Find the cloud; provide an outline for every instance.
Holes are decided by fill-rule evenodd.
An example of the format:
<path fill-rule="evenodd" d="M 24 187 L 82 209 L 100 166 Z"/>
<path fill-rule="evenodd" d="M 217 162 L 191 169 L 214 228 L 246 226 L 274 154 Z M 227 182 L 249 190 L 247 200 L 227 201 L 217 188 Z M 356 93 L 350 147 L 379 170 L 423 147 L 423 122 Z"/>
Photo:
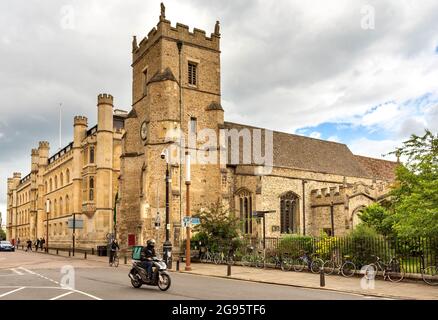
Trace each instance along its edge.
<path fill-rule="evenodd" d="M 321 137 L 321 133 L 319 132 L 312 132 L 309 136 L 312 138 L 320 139 Z"/>

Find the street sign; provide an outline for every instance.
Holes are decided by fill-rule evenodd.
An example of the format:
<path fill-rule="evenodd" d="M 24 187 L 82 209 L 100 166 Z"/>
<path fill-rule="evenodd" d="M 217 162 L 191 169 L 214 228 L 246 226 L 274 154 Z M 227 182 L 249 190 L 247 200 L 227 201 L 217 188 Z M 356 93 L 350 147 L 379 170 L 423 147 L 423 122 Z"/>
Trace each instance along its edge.
<path fill-rule="evenodd" d="M 83 220 L 81 219 L 75 219 L 75 229 L 83 229 Z M 68 219 L 68 227 L 69 229 L 73 229 L 73 218 L 69 218 L 71 219 Z"/>
<path fill-rule="evenodd" d="M 192 226 L 199 225 L 200 223 L 200 218 L 186 217 L 184 217 L 182 223 L 183 228 L 191 227 Z"/>

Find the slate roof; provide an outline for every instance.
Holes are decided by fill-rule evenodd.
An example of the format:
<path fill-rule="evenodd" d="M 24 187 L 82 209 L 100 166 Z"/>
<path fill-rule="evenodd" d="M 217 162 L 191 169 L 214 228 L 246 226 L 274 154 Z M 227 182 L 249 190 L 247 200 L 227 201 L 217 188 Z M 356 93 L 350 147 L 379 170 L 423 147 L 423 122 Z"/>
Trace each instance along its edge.
<path fill-rule="evenodd" d="M 394 177 L 389 172 L 394 166 L 393 162 L 369 158 L 371 161 L 366 161 L 360 157 L 353 154 L 348 147 L 344 144 L 275 131 L 273 131 L 274 151 L 273 167 L 284 167 L 316 172 L 335 174 L 344 176 L 386 179 Z M 225 122 L 223 128 L 230 129 L 234 128 L 239 130 L 244 128 L 253 129 L 264 129 L 235 123 Z M 239 147 L 242 149 L 242 142 Z"/>

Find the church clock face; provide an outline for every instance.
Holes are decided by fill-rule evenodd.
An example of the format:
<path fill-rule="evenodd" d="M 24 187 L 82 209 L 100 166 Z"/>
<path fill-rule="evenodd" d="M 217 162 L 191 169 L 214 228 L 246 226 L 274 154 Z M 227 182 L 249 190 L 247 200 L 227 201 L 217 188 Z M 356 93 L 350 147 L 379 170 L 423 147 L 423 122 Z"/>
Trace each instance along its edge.
<path fill-rule="evenodd" d="M 147 123 L 145 122 L 143 122 L 141 126 L 141 128 L 140 132 L 142 140 L 146 140 L 147 138 Z"/>

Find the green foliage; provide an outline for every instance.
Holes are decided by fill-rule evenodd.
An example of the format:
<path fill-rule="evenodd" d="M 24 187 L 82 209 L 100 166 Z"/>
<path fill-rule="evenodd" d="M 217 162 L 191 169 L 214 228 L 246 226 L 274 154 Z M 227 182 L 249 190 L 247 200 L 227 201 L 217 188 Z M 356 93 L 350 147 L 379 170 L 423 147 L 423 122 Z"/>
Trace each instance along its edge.
<path fill-rule="evenodd" d="M 226 246 L 228 247 L 233 245 L 233 240 L 238 237 L 240 226 L 240 219 L 235 217 L 231 212 L 218 202 L 218 203 L 213 204 L 205 210 L 199 211 L 195 216 L 200 218 L 201 224 L 194 229 L 195 232 L 199 232 L 197 236 L 205 243 L 205 245 L 211 248 L 216 247 Z"/>
<path fill-rule="evenodd" d="M 0 241 L 6 240 L 6 235 L 5 231 L 1 228 L 0 229 Z"/>
<path fill-rule="evenodd" d="M 385 260 L 390 250 L 383 237 L 379 235 L 375 229 L 365 224 L 359 224 L 345 239 L 345 243 L 343 246 L 343 255 L 347 255 L 353 258 L 355 264 L 359 267 L 371 262 L 375 260 L 373 256 L 374 255 L 378 256 Z"/>
<path fill-rule="evenodd" d="M 329 260 L 332 254 L 337 247 L 338 243 L 338 238 L 334 237 L 330 237 L 324 233 L 324 235 L 316 242 L 315 247 L 315 252 L 318 256 L 324 260 Z"/>
<path fill-rule="evenodd" d="M 397 179 L 396 183 L 391 193 L 392 197 L 392 208 L 395 212 L 393 228 L 399 236 L 432 236 L 438 234 L 438 137 L 431 132 L 427 130 L 424 136 L 412 135 L 410 139 L 404 143 L 403 147 L 394 152 L 400 156 L 405 156 L 407 160 L 404 165 L 399 166 L 396 173 Z"/>
<path fill-rule="evenodd" d="M 394 215 L 390 211 L 379 204 L 376 203 L 369 206 L 362 212 L 359 216 L 363 223 L 380 234 L 385 236 L 389 236 L 394 234 L 393 226 L 394 224 Z M 364 231 L 363 228 L 359 230 Z"/>
<path fill-rule="evenodd" d="M 278 249 L 280 254 L 289 255 L 295 257 L 300 255 L 300 251 L 313 252 L 313 238 L 308 236 L 292 235 L 288 235 L 283 237 L 282 237 L 279 243 Z"/>

